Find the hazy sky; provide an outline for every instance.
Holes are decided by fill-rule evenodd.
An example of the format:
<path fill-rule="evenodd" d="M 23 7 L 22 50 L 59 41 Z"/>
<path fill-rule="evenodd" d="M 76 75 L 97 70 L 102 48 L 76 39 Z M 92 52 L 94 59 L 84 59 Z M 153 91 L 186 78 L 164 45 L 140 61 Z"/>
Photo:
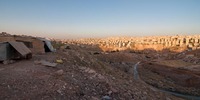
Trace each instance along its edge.
<path fill-rule="evenodd" d="M 191 34 L 200 34 L 200 0 L 0 0 L 0 32 L 2 31 L 14 34 L 23 34 L 37 36 L 42 36 L 58 38 L 64 39 L 65 38 L 96 37 L 119 36 L 138 36 L 161 35 Z"/>

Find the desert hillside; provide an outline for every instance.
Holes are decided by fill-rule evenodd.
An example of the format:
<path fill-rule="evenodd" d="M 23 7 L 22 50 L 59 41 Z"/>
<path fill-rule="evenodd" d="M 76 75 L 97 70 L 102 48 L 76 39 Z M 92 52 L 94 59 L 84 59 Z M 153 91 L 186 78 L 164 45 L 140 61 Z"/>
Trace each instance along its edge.
<path fill-rule="evenodd" d="M 117 38 L 95 39 L 86 39 L 62 41 L 51 40 L 52 45 L 55 47 L 56 51 L 50 52 L 43 52 L 41 53 L 33 52 L 32 57 L 28 59 L 15 59 L 3 61 L 0 65 L 0 99 L 12 99 L 16 98 L 21 99 L 70 99 L 77 100 L 81 99 L 86 100 L 117 100 L 121 99 L 132 100 L 130 99 L 139 100 L 164 100 L 199 99 L 200 93 L 200 72 L 199 74 L 200 66 L 199 36 L 186 36 L 182 37 L 174 36 L 165 38 L 161 37 L 128 38 Z M 2 34 L 1 38 L 7 38 L 13 35 Z M 28 36 L 17 36 L 26 38 Z M 18 37 L 13 39 L 19 39 Z M 169 42 L 171 43 L 169 47 Z"/>

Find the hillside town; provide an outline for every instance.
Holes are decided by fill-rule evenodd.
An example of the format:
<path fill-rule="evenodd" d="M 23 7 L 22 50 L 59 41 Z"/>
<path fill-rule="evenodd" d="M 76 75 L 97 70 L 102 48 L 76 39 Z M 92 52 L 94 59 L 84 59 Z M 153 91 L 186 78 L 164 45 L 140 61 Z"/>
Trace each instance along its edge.
<path fill-rule="evenodd" d="M 71 41 L 71 42 L 84 44 L 89 45 L 99 45 L 103 47 L 108 47 L 108 48 L 112 47 L 114 51 L 115 50 L 119 50 L 120 51 L 124 49 L 142 50 L 146 49 L 150 49 L 159 50 L 168 49 L 172 47 L 180 47 L 180 48 L 184 47 L 188 49 L 193 50 L 200 49 L 200 35 L 181 36 L 176 35 L 178 36 L 161 36 L 143 37 L 117 37 L 102 39 L 83 39 Z"/>
<path fill-rule="evenodd" d="M 59 40 L 21 35 L 14 35 L 3 32 L 0 35 L 0 99 L 47 99 L 45 100 L 54 99 L 71 99 L 76 100 L 80 99 L 85 100 L 117 100 L 122 99 L 131 100 L 183 100 L 185 99 L 198 100 L 200 95 L 200 72 L 200 35 L 183 36 L 139 37 L 119 37 L 96 39 L 83 39 L 63 41 Z"/>

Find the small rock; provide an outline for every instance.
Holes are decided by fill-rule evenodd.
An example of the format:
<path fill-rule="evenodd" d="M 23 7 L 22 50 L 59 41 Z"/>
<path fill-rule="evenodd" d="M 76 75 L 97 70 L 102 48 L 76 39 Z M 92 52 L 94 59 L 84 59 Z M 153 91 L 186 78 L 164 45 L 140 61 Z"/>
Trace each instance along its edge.
<path fill-rule="evenodd" d="M 62 69 L 57 71 L 54 73 L 60 76 L 63 75 L 64 71 Z"/>
<path fill-rule="evenodd" d="M 110 91 L 109 90 L 108 95 L 110 95 L 114 92 Z"/>
<path fill-rule="evenodd" d="M 7 60 L 3 61 L 3 64 L 8 65 L 6 64 L 11 64 L 15 62 L 14 60 Z"/>
<path fill-rule="evenodd" d="M 106 78 L 100 74 L 98 74 L 98 78 L 103 80 L 104 79 Z"/>
<path fill-rule="evenodd" d="M 144 95 L 147 95 L 147 92 L 143 92 Z"/>
<path fill-rule="evenodd" d="M 92 100 L 101 100 L 96 97 L 92 96 L 92 98 L 91 96 Z"/>
<path fill-rule="evenodd" d="M 6 65 L 10 63 L 6 60 L 4 61 L 3 62 L 4 65 Z"/>
<path fill-rule="evenodd" d="M 86 71 L 84 72 L 90 73 L 88 74 L 96 73 L 96 71 L 92 69 L 88 68 L 84 70 Z"/>
<path fill-rule="evenodd" d="M 167 97 L 166 100 L 171 100 L 171 99 Z"/>
<path fill-rule="evenodd" d="M 103 96 L 101 100 L 111 100 L 111 97 L 107 96 Z"/>
<path fill-rule="evenodd" d="M 117 78 L 113 77 L 111 78 L 114 80 Z"/>
<path fill-rule="evenodd" d="M 57 90 L 58 93 L 62 95 L 63 95 L 61 90 Z"/>
<path fill-rule="evenodd" d="M 113 93 L 117 93 L 118 91 L 114 88 L 112 87 L 110 88 Z"/>

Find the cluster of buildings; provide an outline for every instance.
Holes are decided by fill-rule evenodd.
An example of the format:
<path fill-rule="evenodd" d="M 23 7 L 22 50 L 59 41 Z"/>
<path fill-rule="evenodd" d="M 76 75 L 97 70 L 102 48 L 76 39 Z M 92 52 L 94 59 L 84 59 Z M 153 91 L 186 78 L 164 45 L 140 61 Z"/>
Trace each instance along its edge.
<path fill-rule="evenodd" d="M 27 58 L 31 58 L 32 56 L 32 54 L 42 54 L 46 52 L 51 52 L 55 51 L 55 50 L 51 44 L 50 40 L 38 37 L 25 36 L 11 35 L 5 32 L 1 32 L 3 33 L 0 33 L 0 61 L 2 61 L 10 59 Z"/>
<path fill-rule="evenodd" d="M 127 49 L 140 50 L 149 49 L 160 50 L 167 49 L 173 47 L 185 47 L 185 48 L 193 50 L 200 49 L 200 35 L 181 36 L 176 35 L 178 36 L 163 36 L 145 37 L 117 37 L 113 38 L 97 39 L 83 39 L 79 40 L 71 41 L 71 43 L 85 44 L 90 45 L 98 45 L 103 48 L 113 48 L 113 50 L 123 50 Z"/>

